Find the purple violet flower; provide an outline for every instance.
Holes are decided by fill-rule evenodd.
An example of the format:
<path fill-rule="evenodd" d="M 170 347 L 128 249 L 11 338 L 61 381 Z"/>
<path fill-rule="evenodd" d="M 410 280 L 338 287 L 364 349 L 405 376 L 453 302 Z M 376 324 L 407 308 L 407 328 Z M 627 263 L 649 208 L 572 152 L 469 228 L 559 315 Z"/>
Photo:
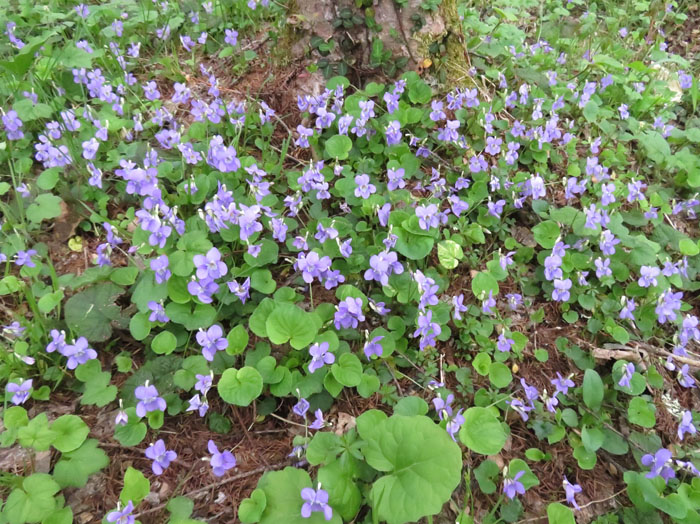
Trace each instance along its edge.
<path fill-rule="evenodd" d="M 33 381 L 32 379 L 25 380 L 20 378 L 18 383 L 10 382 L 6 385 L 6 391 L 13 394 L 11 402 L 16 405 L 20 405 L 26 402 L 30 395 Z"/>
<path fill-rule="evenodd" d="M 146 381 L 144 385 L 136 387 L 134 393 L 135 396 L 139 401 L 136 408 L 136 413 L 138 417 L 142 418 L 148 413 L 154 411 L 165 411 L 167 407 L 165 400 L 160 396 L 155 386 Z"/>
<path fill-rule="evenodd" d="M 145 452 L 146 457 L 152 460 L 152 470 L 155 475 L 161 475 L 166 468 L 177 458 L 176 452 L 171 450 L 167 450 L 163 439 L 159 439 L 148 447 Z"/>
<path fill-rule="evenodd" d="M 121 502 L 118 503 L 117 509 L 110 512 L 106 515 L 106 521 L 113 524 L 135 524 L 135 517 L 132 513 L 134 509 L 133 501 L 129 500 L 126 506 L 121 510 Z"/>
<path fill-rule="evenodd" d="M 523 484 L 519 480 L 526 472 L 523 470 L 517 473 L 512 479 L 508 478 L 504 479 L 503 487 L 503 491 L 506 496 L 510 499 L 514 499 L 517 494 L 522 495 L 526 492 Z"/>
<path fill-rule="evenodd" d="M 228 340 L 224 337 L 222 328 L 217 324 L 213 325 L 207 330 L 200 329 L 196 335 L 196 339 L 202 348 L 202 354 L 207 361 L 213 361 L 217 351 L 225 350 L 228 346 Z"/>
<path fill-rule="evenodd" d="M 671 466 L 672 462 L 672 452 L 665 448 L 660 448 L 654 455 L 650 454 L 647 454 L 642 457 L 641 461 L 644 466 L 652 468 L 644 477 L 651 479 L 660 476 L 661 476 L 667 484 L 668 480 L 675 477 L 675 472 Z"/>
<path fill-rule="evenodd" d="M 224 475 L 226 471 L 236 466 L 236 460 L 233 454 L 227 450 L 220 452 L 213 440 L 208 440 L 208 452 L 212 455 L 209 459 L 214 475 L 220 477 Z"/>
<path fill-rule="evenodd" d="M 329 496 L 327 492 L 321 488 L 320 483 L 317 490 L 308 487 L 301 489 L 301 497 L 304 502 L 301 509 L 301 516 L 304 518 L 310 518 L 313 512 L 322 512 L 326 521 L 331 521 L 333 514 L 333 510 L 328 504 Z"/>
<path fill-rule="evenodd" d="M 682 413 L 682 417 L 677 432 L 679 440 L 683 440 L 686 432 L 692 435 L 696 434 L 697 430 L 693 423 L 692 413 L 687 410 Z"/>
<path fill-rule="evenodd" d="M 308 366 L 309 373 L 313 373 L 317 370 L 323 368 L 324 365 L 332 365 L 335 361 L 335 355 L 329 351 L 329 343 L 324 341 L 324 342 L 313 344 L 309 349 L 309 353 L 312 359 Z"/>

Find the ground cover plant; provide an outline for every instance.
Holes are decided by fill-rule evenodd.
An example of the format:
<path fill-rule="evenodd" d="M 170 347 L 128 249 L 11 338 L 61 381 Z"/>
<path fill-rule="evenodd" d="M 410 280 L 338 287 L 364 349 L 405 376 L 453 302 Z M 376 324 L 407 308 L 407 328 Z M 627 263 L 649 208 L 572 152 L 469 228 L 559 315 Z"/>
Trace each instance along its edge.
<path fill-rule="evenodd" d="M 700 523 L 700 453 L 697 446 L 700 327 L 698 321 L 700 134 L 697 46 L 691 36 L 700 14 L 693 2 L 552 0 L 420 1 L 408 37 L 441 15 L 444 31 L 425 44 L 415 71 L 373 37 L 368 70 L 327 59 L 339 35 L 352 41 L 352 30 L 379 35 L 374 3 L 359 1 L 338 12 L 333 38 L 312 37 L 295 75 L 323 80 L 292 90 L 284 50 L 298 36 L 298 5 L 265 0 L 168 1 L 118 0 L 91 3 L 23 0 L 1 4 L 0 257 L 0 375 L 4 392 L 0 438 L 0 522 L 56 524 L 79 522 L 405 523 L 409 522 Z M 413 6 L 406 0 L 394 4 L 398 13 Z"/>

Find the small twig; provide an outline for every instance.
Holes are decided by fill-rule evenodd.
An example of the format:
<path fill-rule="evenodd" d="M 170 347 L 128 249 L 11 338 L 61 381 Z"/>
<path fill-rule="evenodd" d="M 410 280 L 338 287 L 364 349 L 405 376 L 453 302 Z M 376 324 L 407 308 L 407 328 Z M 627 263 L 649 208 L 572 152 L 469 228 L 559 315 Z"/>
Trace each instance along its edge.
<path fill-rule="evenodd" d="M 403 392 L 399 382 L 398 381 L 393 371 L 385 359 L 384 363 L 391 375 L 398 390 L 400 395 L 403 396 Z"/>
<path fill-rule="evenodd" d="M 610 500 L 625 492 L 627 488 L 623 488 L 617 492 L 612 495 L 602 499 L 591 501 L 588 503 L 580 506 L 579 509 L 581 509 Z M 516 524 L 523 524 L 529 522 L 534 522 L 542 520 L 547 520 L 548 516 L 541 516 L 537 517 L 534 517 L 517 521 Z M 562 499 L 556 502 L 566 502 L 566 499 Z"/>
<path fill-rule="evenodd" d="M 220 486 L 233 481 L 245 478 L 269 471 L 280 469 L 289 463 L 285 461 L 286 462 L 279 463 L 269 466 L 264 466 L 236 475 L 227 478 L 214 483 L 209 484 L 203 487 L 183 494 L 183 496 L 190 498 L 195 495 Z M 144 515 L 156 512 L 166 508 L 167 502 L 149 509 L 135 514 L 134 517 L 138 518 Z"/>

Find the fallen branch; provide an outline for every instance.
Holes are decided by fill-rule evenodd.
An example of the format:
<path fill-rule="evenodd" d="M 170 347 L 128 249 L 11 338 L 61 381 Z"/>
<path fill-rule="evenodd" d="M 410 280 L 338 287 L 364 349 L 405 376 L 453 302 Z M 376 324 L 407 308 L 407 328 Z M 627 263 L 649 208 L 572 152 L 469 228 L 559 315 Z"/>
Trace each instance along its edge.
<path fill-rule="evenodd" d="M 222 480 L 209 484 L 201 488 L 182 494 L 181 496 L 191 497 L 195 495 L 223 485 L 233 481 L 245 478 L 269 471 L 276 470 L 288 465 L 288 461 L 279 463 L 269 466 L 264 466 L 226 478 Z M 134 514 L 135 519 L 144 515 L 156 512 L 166 508 L 169 501 L 144 511 Z"/>

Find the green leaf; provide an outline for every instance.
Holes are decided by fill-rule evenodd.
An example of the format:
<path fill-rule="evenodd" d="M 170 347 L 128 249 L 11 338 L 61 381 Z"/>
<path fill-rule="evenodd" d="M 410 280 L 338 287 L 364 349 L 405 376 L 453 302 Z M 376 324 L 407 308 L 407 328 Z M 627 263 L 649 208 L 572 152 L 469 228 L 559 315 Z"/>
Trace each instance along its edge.
<path fill-rule="evenodd" d="M 56 437 L 56 433 L 49 428 L 47 413 L 41 413 L 30 420 L 26 426 L 20 427 L 17 431 L 18 440 L 20 445 L 26 448 L 32 448 L 37 451 L 43 451 L 48 450 Z"/>
<path fill-rule="evenodd" d="M 482 455 L 494 455 L 500 452 L 506 441 L 507 435 L 498 419 L 489 409 L 481 407 L 471 407 L 464 413 L 465 421 L 460 430 L 459 435 L 460 440 L 471 450 Z"/>
<path fill-rule="evenodd" d="M 386 474 L 374 482 L 369 497 L 377 518 L 391 524 L 399 524 L 418 521 L 425 516 L 437 514 L 460 482 L 461 474 L 461 451 L 444 430 L 424 416 L 405 416 L 395 415 L 378 423 L 373 439 L 360 435 L 368 441 L 364 453 L 368 464 L 375 469 Z"/>
<path fill-rule="evenodd" d="M 171 514 L 171 523 L 173 524 L 189 518 L 193 511 L 194 507 L 194 502 L 190 499 L 184 496 L 180 496 L 172 498 L 168 502 L 166 508 Z"/>
<path fill-rule="evenodd" d="M 342 443 L 340 437 L 330 432 L 317 432 L 312 439 L 308 446 L 306 453 L 307 462 L 312 465 L 326 464 L 332 462 L 343 449 Z"/>
<path fill-rule="evenodd" d="M 105 467 L 109 464 L 109 459 L 102 449 L 98 448 L 98 441 L 95 439 L 87 439 L 77 450 L 62 454 L 61 458 L 55 466 L 53 474 L 56 481 L 60 484 L 62 488 L 69 487 L 81 487 L 87 484 L 89 476 L 97 472 Z"/>
<path fill-rule="evenodd" d="M 548 524 L 576 524 L 573 512 L 570 508 L 560 503 L 556 502 L 548 504 L 547 510 Z"/>
<path fill-rule="evenodd" d="M 256 290 L 264 294 L 270 294 L 274 292 L 276 288 L 276 283 L 274 280 L 270 271 L 266 269 L 260 269 L 253 272 L 251 276 L 251 287 Z"/>
<path fill-rule="evenodd" d="M 628 420 L 632 423 L 639 425 L 646 428 L 652 428 L 656 425 L 655 409 L 654 405 L 639 397 L 632 397 L 628 406 Z"/>
<path fill-rule="evenodd" d="M 421 105 L 430 102 L 432 95 L 432 91 L 430 87 L 426 82 L 419 78 L 419 79 L 409 84 L 408 95 L 411 102 L 417 105 Z"/>
<path fill-rule="evenodd" d="M 242 524 L 251 524 L 259 522 L 266 507 L 267 503 L 265 492 L 261 489 L 255 489 L 251 494 L 250 498 L 244 499 L 241 503 L 238 510 L 238 517 Z"/>
<path fill-rule="evenodd" d="M 120 267 L 122 268 L 117 268 L 112 272 L 110 276 L 110 280 L 115 283 L 122 286 L 129 286 L 133 284 L 138 276 L 140 272 L 138 268 L 134 267 Z"/>
<path fill-rule="evenodd" d="M 401 398 L 394 408 L 394 414 L 407 416 L 420 415 L 426 415 L 429 409 L 427 402 L 421 398 L 416 396 L 409 396 Z"/>
<path fill-rule="evenodd" d="M 142 442 L 146 434 L 147 430 L 146 424 L 140 421 L 139 417 L 136 414 L 135 408 L 126 408 L 126 412 L 128 416 L 127 424 L 115 426 L 114 437 L 122 446 L 127 447 L 134 446 Z"/>
<path fill-rule="evenodd" d="M 6 429 L 17 429 L 27 425 L 28 421 L 28 415 L 26 409 L 20 406 L 13 406 L 6 409 L 3 414 L 3 423 Z"/>
<path fill-rule="evenodd" d="M 156 354 L 167 355 L 173 352 L 177 345 L 177 339 L 174 334 L 169 331 L 163 331 L 154 337 L 151 343 L 151 348 Z"/>
<path fill-rule="evenodd" d="M 126 505 L 130 499 L 136 506 L 147 496 L 150 491 L 150 482 L 140 471 L 133 468 L 134 467 L 129 467 L 124 475 L 124 485 L 119 497 L 121 502 Z"/>
<path fill-rule="evenodd" d="M 489 368 L 489 378 L 492 385 L 497 388 L 503 388 L 509 385 L 512 380 L 512 374 L 508 366 L 500 362 L 493 362 Z"/>
<path fill-rule="evenodd" d="M 439 242 L 437 251 L 440 264 L 447 269 L 453 269 L 457 267 L 459 263 L 459 261 L 463 259 L 464 254 L 461 246 L 452 240 L 444 240 Z"/>
<path fill-rule="evenodd" d="M 55 448 L 63 453 L 72 451 L 80 447 L 88 436 L 90 430 L 86 423 L 78 416 L 70 414 L 66 414 L 61 416 L 55 420 L 51 426 L 51 430 L 55 432 L 56 436 L 52 444 Z"/>
<path fill-rule="evenodd" d="M 559 225 L 555 222 L 551 220 L 546 220 L 533 227 L 532 230 L 535 241 L 541 246 L 546 249 L 551 249 L 555 244 L 560 235 Z"/>
<path fill-rule="evenodd" d="M 32 222 L 37 224 L 45 220 L 52 219 L 60 216 L 62 199 L 59 197 L 49 193 L 45 193 L 37 196 L 33 203 L 27 208 L 26 213 L 27 218 Z"/>
<path fill-rule="evenodd" d="M 38 307 L 41 312 L 46 314 L 54 310 L 62 301 L 64 297 L 64 292 L 60 289 L 54 292 L 48 293 L 41 297 L 38 301 Z"/>
<path fill-rule="evenodd" d="M 50 475 L 41 473 L 36 473 L 23 480 L 21 488 L 17 488 L 12 491 L 6 501 L 1 515 L 7 519 L 8 524 L 19 524 L 39 522 L 51 515 L 56 507 L 56 501 L 54 496 L 60 489 L 58 483 L 52 479 Z"/>
<path fill-rule="evenodd" d="M 348 158 L 348 154 L 352 147 L 352 142 L 350 138 L 344 135 L 335 135 L 326 141 L 325 146 L 326 155 L 333 159 L 344 160 Z"/>
<path fill-rule="evenodd" d="M 342 385 L 350 387 L 354 387 L 360 384 L 362 379 L 362 365 L 358 357 L 351 353 L 345 353 L 339 357 L 338 361 L 332 365 L 331 370 L 336 380 Z"/>
<path fill-rule="evenodd" d="M 134 339 L 140 341 L 145 339 L 150 334 L 151 328 L 151 322 L 148 320 L 149 316 L 147 313 L 136 313 L 131 319 L 129 323 L 129 330 Z"/>
<path fill-rule="evenodd" d="M 379 378 L 375 375 L 363 374 L 360 384 L 357 386 L 357 390 L 358 394 L 364 398 L 368 398 L 379 390 L 380 386 L 380 382 Z"/>
<path fill-rule="evenodd" d="M 189 331 L 195 331 L 202 328 L 207 328 L 213 324 L 216 318 L 217 312 L 215 308 L 208 304 L 180 304 L 172 302 L 165 307 L 167 316 L 174 322 L 182 325 Z"/>
<path fill-rule="evenodd" d="M 472 291 L 479 300 L 482 300 L 488 297 L 490 290 L 495 297 L 499 291 L 498 281 L 488 272 L 479 272 L 474 277 L 471 282 Z"/>
<path fill-rule="evenodd" d="M 395 227 L 393 233 L 397 235 L 396 249 L 399 253 L 412 260 L 424 260 L 430 253 L 434 245 L 434 239 L 428 236 L 414 234 L 401 227 Z"/>
<path fill-rule="evenodd" d="M 227 336 L 228 344 L 226 351 L 229 355 L 236 355 L 242 353 L 248 345 L 249 339 L 248 333 L 243 325 L 239 324 L 232 329 Z"/>
<path fill-rule="evenodd" d="M 658 131 L 649 130 L 639 134 L 637 138 L 644 148 L 646 150 L 647 156 L 657 164 L 663 165 L 668 157 L 669 159 L 671 155 L 670 147 L 667 141 Z"/>
<path fill-rule="evenodd" d="M 278 303 L 272 313 L 268 316 L 265 324 L 267 335 L 271 342 L 278 345 L 283 344 L 289 341 L 290 345 L 296 349 L 301 349 L 306 347 L 312 343 L 318 332 L 319 325 L 317 324 L 315 315 L 309 314 L 297 306 L 287 303 Z"/>
<path fill-rule="evenodd" d="M 333 509 L 334 513 L 337 512 L 347 521 L 352 521 L 359 510 L 362 502 L 362 494 L 357 485 L 353 480 L 353 473 L 351 469 L 344 465 L 344 461 L 337 460 L 327 465 L 319 468 L 317 475 L 318 480 L 329 493 L 329 504 Z"/>
<path fill-rule="evenodd" d="M 230 404 L 241 406 L 247 406 L 261 394 L 263 386 L 263 379 L 259 372 L 253 367 L 246 366 L 238 370 L 234 369 L 227 369 L 222 375 L 218 383 L 217 388 L 219 394 L 223 400 Z"/>
<path fill-rule="evenodd" d="M 581 432 L 581 436 L 582 442 L 586 449 L 591 452 L 596 452 L 602 445 L 605 439 L 605 435 L 600 429 L 595 427 L 591 428 L 584 426 Z"/>
<path fill-rule="evenodd" d="M 313 512 L 310 518 L 306 519 L 301 516 L 301 509 L 303 502 L 301 495 L 301 489 L 312 486 L 311 479 L 305 470 L 288 467 L 281 471 L 268 472 L 259 480 L 258 489 L 264 493 L 266 502 L 265 508 L 259 518 L 260 524 L 324 524 L 328 522 L 332 524 L 342 524 L 342 519 L 338 513 L 334 511 L 331 521 L 325 520 L 322 512 Z M 259 502 L 262 496 L 258 495 Z"/>
<path fill-rule="evenodd" d="M 500 470 L 497 464 L 491 460 L 486 459 L 474 471 L 474 475 L 479 485 L 480 490 L 485 494 L 491 494 L 496 492 L 497 486 L 494 480 L 498 477 Z"/>
<path fill-rule="evenodd" d="M 70 329 L 81 336 L 85 336 L 90 342 L 104 342 L 112 335 L 112 322 L 124 322 L 119 306 L 115 304 L 116 299 L 125 292 L 122 288 L 112 283 L 100 283 L 72 296 L 65 304 L 65 318 Z"/>
<path fill-rule="evenodd" d="M 680 240 L 679 245 L 679 249 L 682 254 L 688 256 L 694 256 L 700 253 L 700 248 L 697 243 L 690 239 L 686 238 Z"/>
<path fill-rule="evenodd" d="M 71 507 L 65 507 L 53 511 L 51 515 L 44 519 L 43 519 L 41 524 L 73 524 L 74 522 L 73 513 Z"/>
<path fill-rule="evenodd" d="M 591 369 L 587 369 L 584 374 L 583 387 L 583 399 L 585 404 L 593 411 L 599 411 L 601 406 L 604 394 L 604 386 L 601 378 L 595 370 Z"/>

